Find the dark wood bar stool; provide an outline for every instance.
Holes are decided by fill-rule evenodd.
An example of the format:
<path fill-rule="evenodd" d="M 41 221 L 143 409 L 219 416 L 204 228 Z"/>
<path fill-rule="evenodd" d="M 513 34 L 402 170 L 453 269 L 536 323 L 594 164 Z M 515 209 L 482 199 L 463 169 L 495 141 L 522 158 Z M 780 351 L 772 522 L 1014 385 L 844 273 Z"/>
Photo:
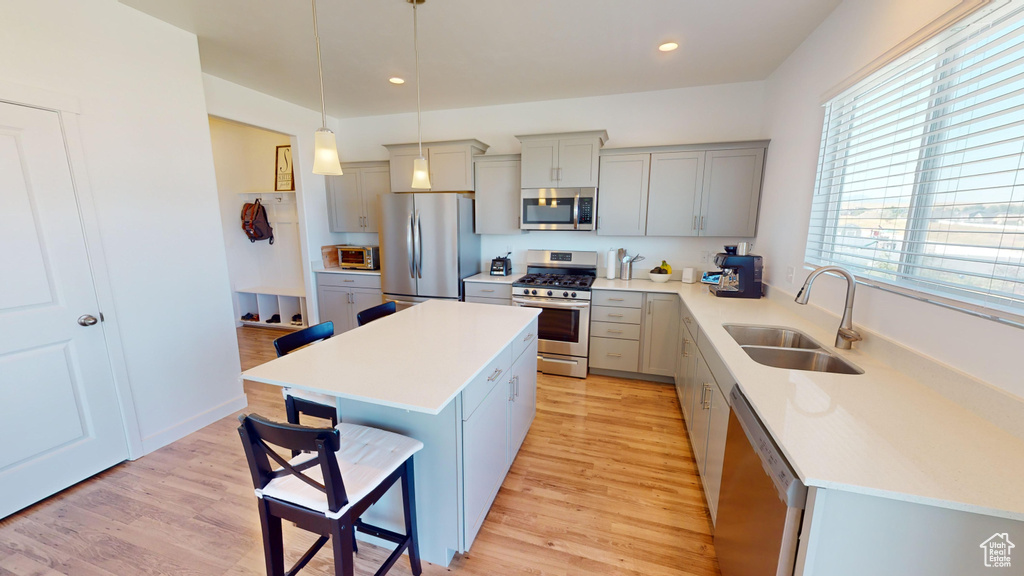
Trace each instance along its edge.
<path fill-rule="evenodd" d="M 333 426 L 337 426 L 338 420 L 335 399 L 326 395 L 286 387 L 281 389 L 285 402 L 287 419 L 289 423 L 300 424 L 300 415 L 305 414 L 315 417 L 330 420 Z M 297 349 L 315 342 L 327 339 L 334 335 L 334 324 L 330 320 L 301 330 L 290 333 L 274 340 L 274 346 L 278 357 L 288 354 Z"/>
<path fill-rule="evenodd" d="M 375 574 L 381 576 L 387 573 L 404 551 L 408 550 L 413 575 L 422 574 L 416 531 L 413 455 L 424 446 L 419 440 L 375 428 L 343 423 L 334 428 L 313 428 L 275 422 L 256 415 L 241 415 L 239 431 L 251 472 L 258 501 L 268 576 L 292 576 L 304 567 L 329 540 L 333 543 L 336 576 L 353 576 L 354 530 L 395 543 L 397 547 Z M 405 535 L 364 523 L 359 517 L 400 479 L 402 486 Z M 320 536 L 289 571 L 285 572 L 281 520 L 293 521 L 297 526 Z M 286 460 L 271 448 L 312 452 Z"/>

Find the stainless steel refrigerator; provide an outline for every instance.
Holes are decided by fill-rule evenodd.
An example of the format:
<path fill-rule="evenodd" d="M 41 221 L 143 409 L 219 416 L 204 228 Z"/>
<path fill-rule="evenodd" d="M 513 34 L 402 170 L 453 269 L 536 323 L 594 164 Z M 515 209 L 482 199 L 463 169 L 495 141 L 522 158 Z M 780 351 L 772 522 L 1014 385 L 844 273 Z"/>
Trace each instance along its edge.
<path fill-rule="evenodd" d="M 460 300 L 462 295 L 462 279 L 480 272 L 480 237 L 473 232 L 474 202 L 472 198 L 456 193 L 381 194 L 380 237 L 382 287 L 385 301 L 395 301 L 400 309 L 428 299 Z"/>

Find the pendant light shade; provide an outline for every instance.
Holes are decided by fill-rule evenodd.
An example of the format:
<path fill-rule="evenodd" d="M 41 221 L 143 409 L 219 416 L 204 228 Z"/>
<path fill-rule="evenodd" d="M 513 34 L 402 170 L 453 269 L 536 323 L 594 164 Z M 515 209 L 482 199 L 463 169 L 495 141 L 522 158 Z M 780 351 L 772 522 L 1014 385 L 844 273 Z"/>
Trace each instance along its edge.
<path fill-rule="evenodd" d="M 315 132 L 313 173 L 321 175 L 343 175 L 336 144 L 334 132 L 326 128 L 320 128 Z"/>
<path fill-rule="evenodd" d="M 414 159 L 413 168 L 413 172 L 411 188 L 418 189 L 429 190 L 431 187 L 429 176 L 429 169 L 427 159 L 421 156 L 421 157 Z"/>
<path fill-rule="evenodd" d="M 336 140 L 334 133 L 326 127 L 326 116 L 321 55 L 318 31 L 316 5 L 316 0 L 312 0 L 313 23 L 319 74 L 322 111 L 322 127 L 316 130 L 314 137 L 314 154 L 313 173 L 320 175 L 343 175 L 338 152 Z"/>
<path fill-rule="evenodd" d="M 417 5 L 426 1 L 424 0 L 405 0 L 413 5 L 414 27 L 414 45 L 416 80 L 417 100 L 417 130 L 419 149 L 419 157 L 414 160 L 411 188 L 417 190 L 427 190 L 431 189 L 428 161 L 424 156 L 422 150 L 421 121 L 420 90 L 418 47 L 418 38 Z"/>

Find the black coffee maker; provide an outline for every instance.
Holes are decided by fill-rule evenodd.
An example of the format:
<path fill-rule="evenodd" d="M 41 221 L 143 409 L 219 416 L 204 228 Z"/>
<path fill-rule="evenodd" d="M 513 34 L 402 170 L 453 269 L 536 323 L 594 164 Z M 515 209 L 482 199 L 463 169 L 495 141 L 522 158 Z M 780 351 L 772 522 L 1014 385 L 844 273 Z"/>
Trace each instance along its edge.
<path fill-rule="evenodd" d="M 762 278 L 763 266 L 762 257 L 757 255 L 740 255 L 725 253 L 717 253 L 714 259 L 715 265 L 722 269 L 718 284 L 709 287 L 711 293 L 719 297 L 742 298 L 762 298 Z"/>

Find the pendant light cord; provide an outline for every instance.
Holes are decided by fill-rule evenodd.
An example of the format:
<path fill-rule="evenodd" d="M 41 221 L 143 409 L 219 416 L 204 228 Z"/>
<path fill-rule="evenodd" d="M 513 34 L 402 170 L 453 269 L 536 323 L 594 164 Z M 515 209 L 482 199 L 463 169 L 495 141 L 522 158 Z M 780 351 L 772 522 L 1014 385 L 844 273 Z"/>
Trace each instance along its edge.
<path fill-rule="evenodd" d="M 417 131 L 419 150 L 419 156 L 423 158 L 422 149 L 421 121 L 420 86 L 419 64 L 418 51 L 418 31 L 417 8 L 417 0 L 411 0 L 413 5 L 414 27 L 414 47 L 415 61 L 416 83 L 417 105 Z"/>
<path fill-rule="evenodd" d="M 321 98 L 322 110 L 322 124 L 323 128 L 326 128 L 326 114 L 322 66 L 320 44 L 318 32 L 316 4 L 316 0 L 312 0 L 312 7 L 314 34 L 316 45 Z"/>

